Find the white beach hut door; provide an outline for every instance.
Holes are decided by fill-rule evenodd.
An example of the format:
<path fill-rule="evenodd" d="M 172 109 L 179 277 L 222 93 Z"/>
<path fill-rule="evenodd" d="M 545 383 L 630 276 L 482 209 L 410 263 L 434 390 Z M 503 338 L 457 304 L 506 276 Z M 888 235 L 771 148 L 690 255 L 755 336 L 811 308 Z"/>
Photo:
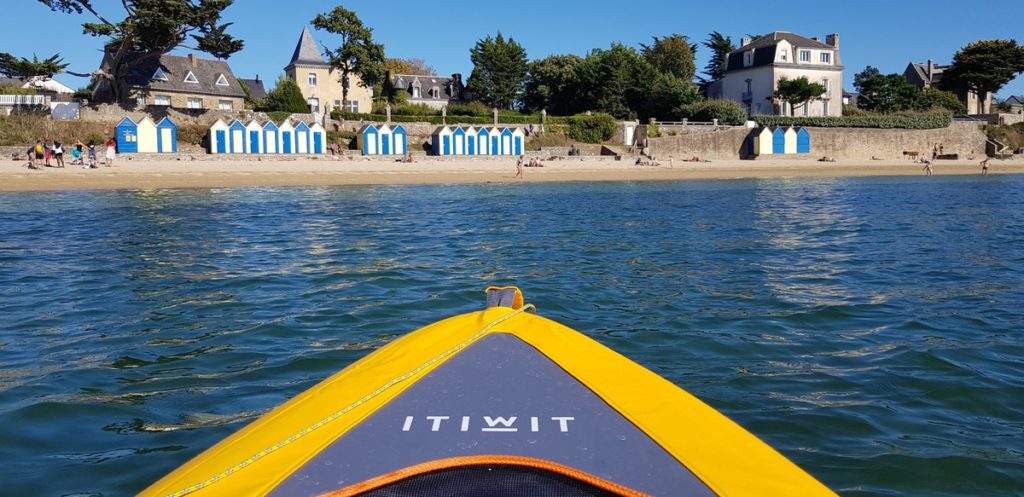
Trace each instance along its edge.
<path fill-rule="evenodd" d="M 377 146 L 377 135 L 373 134 L 367 134 L 366 137 L 367 144 L 366 147 L 366 155 L 378 155 Z"/>
<path fill-rule="evenodd" d="M 302 154 L 309 154 L 309 136 L 307 132 L 303 131 L 298 131 L 296 134 L 297 147 L 296 145 L 297 153 Z"/>
<path fill-rule="evenodd" d="M 230 153 L 244 153 L 245 148 L 244 145 L 244 131 L 235 129 L 231 131 L 231 149 Z"/>
<path fill-rule="evenodd" d="M 406 150 L 405 143 L 405 134 L 394 134 L 394 154 L 405 154 Z"/>

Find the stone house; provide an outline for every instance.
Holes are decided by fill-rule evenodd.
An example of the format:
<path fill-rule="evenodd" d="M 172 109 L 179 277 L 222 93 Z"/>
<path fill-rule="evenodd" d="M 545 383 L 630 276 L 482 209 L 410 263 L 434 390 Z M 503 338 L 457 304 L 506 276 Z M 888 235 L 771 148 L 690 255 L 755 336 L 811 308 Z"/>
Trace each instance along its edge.
<path fill-rule="evenodd" d="M 1018 96 L 1011 96 L 1003 101 L 1011 108 L 1011 112 L 1016 113 L 1021 113 L 1024 109 L 1024 95 Z"/>
<path fill-rule="evenodd" d="M 291 61 L 285 68 L 285 75 L 297 83 L 313 114 L 329 114 L 332 109 L 342 109 L 349 112 L 370 113 L 372 106 L 372 89 L 364 86 L 358 76 L 350 75 L 347 81 L 342 81 L 341 72 L 331 66 L 321 53 L 308 28 L 304 28 L 297 44 Z M 346 102 L 343 98 L 343 84 L 348 90 L 348 98 Z"/>
<path fill-rule="evenodd" d="M 720 82 L 714 86 L 714 93 L 709 96 L 733 100 L 741 103 L 751 115 L 763 114 L 789 115 L 791 110 L 788 103 L 780 101 L 773 96 L 778 87 L 778 81 L 783 78 L 794 79 L 805 77 L 811 82 L 822 84 L 826 90 L 822 98 L 797 107 L 796 114 L 810 116 L 841 116 L 843 98 L 842 81 L 844 68 L 841 62 L 838 34 L 829 34 L 823 44 L 818 38 L 808 38 L 788 32 L 776 31 L 755 39 L 743 37 L 740 48 L 728 54 L 727 67 Z"/>
<path fill-rule="evenodd" d="M 121 103 L 139 108 L 150 106 L 184 109 L 243 110 L 245 94 L 227 62 L 222 60 L 198 58 L 194 53 L 184 56 L 164 54 L 158 57 L 150 57 L 133 68 L 126 79 L 128 91 Z M 93 100 L 107 102 L 112 101 L 109 81 L 102 80 L 93 88 Z M 106 54 L 101 67 L 108 71 L 110 54 Z M 142 58 L 141 54 L 129 55 L 129 60 Z"/>
<path fill-rule="evenodd" d="M 411 104 L 423 104 L 439 110 L 453 103 L 463 103 L 467 101 L 465 87 L 463 83 L 461 74 L 456 73 L 449 77 L 396 74 L 390 76 L 391 82 L 396 91 L 406 91 L 407 101 Z"/>
<path fill-rule="evenodd" d="M 941 88 L 941 83 L 944 72 L 951 66 L 935 64 L 930 58 L 926 63 L 909 63 L 905 71 L 904 75 L 909 82 L 920 89 L 933 88 L 931 87 Z M 982 100 L 975 92 L 966 91 L 957 96 L 966 103 L 968 114 L 985 114 L 991 106 L 992 95 L 987 93 Z"/>

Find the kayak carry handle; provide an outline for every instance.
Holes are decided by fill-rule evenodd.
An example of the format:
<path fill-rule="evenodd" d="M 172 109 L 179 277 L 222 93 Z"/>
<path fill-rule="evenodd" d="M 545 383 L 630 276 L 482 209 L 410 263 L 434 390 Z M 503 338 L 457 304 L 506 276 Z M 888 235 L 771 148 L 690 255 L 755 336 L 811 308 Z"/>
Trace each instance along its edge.
<path fill-rule="evenodd" d="M 516 310 L 521 309 L 524 305 L 524 298 L 520 289 L 515 286 L 507 286 L 501 287 L 493 286 L 485 289 L 486 297 L 486 308 L 499 307 L 508 307 Z"/>

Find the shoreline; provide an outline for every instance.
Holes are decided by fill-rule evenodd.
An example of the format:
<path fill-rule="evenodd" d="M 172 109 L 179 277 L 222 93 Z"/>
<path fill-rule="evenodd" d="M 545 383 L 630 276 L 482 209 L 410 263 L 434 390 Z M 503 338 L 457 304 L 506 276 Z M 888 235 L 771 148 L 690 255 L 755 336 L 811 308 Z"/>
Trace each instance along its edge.
<path fill-rule="evenodd" d="M 909 161 L 882 161 L 842 160 L 827 163 L 809 159 L 759 160 L 755 161 L 729 160 L 695 163 L 676 161 L 655 166 L 637 166 L 630 160 L 615 161 L 609 158 L 588 157 L 546 161 L 543 168 L 524 168 L 524 179 L 517 179 L 514 159 L 440 159 L 418 157 L 416 163 L 408 164 L 382 160 L 329 160 L 306 158 L 287 160 L 128 160 L 120 156 L 114 168 L 84 169 L 78 166 L 29 170 L 23 161 L 6 161 L 0 164 L 0 192 L 250 187 L 437 184 L 528 183 L 613 181 L 668 181 L 691 180 L 895 176 L 924 176 L 923 165 Z M 933 165 L 935 175 L 982 175 L 978 161 L 935 161 Z M 989 167 L 992 175 L 1024 173 L 1024 160 L 992 160 Z"/>

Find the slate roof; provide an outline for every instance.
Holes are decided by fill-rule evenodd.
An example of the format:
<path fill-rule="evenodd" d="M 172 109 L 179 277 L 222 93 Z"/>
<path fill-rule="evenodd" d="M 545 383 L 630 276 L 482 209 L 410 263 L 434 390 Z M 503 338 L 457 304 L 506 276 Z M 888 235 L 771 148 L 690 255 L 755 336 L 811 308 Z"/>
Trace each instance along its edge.
<path fill-rule="evenodd" d="M 304 27 L 288 67 L 295 65 L 316 66 L 320 66 L 329 67 L 330 65 L 321 53 L 308 28 Z"/>
<path fill-rule="evenodd" d="M 769 65 L 774 64 L 778 42 L 785 40 L 794 47 L 794 53 L 789 56 L 796 58 L 796 49 L 807 49 L 836 50 L 836 48 L 818 41 L 788 32 L 776 31 L 756 39 L 749 43 L 729 53 L 727 61 L 727 71 L 745 68 L 743 58 L 743 53 L 754 49 L 754 61 L 750 67 Z"/>
<path fill-rule="evenodd" d="M 245 94 L 227 62 L 222 60 L 195 58 L 194 66 L 189 57 L 164 54 L 158 58 L 152 58 L 133 69 L 126 80 L 129 86 L 137 88 L 147 88 L 153 91 L 161 91 L 244 98 Z M 166 81 L 152 79 L 158 68 L 166 75 Z M 190 71 L 198 82 L 188 84 L 185 80 Z M 217 81 L 223 75 L 228 85 L 216 85 Z M 137 58 L 139 55 L 130 55 L 128 57 Z"/>
<path fill-rule="evenodd" d="M 267 98 L 267 94 L 262 80 L 258 79 L 246 79 L 240 78 L 237 80 L 248 88 L 250 94 L 254 100 L 261 100 Z"/>
<path fill-rule="evenodd" d="M 460 76 L 453 75 L 452 77 L 431 76 L 400 74 L 394 74 L 392 77 L 392 83 L 396 89 L 400 89 L 404 90 L 409 94 L 411 99 L 413 86 L 418 82 L 421 89 L 420 98 L 415 100 L 430 100 L 429 91 L 431 88 L 436 87 L 440 90 L 440 97 L 433 100 L 449 100 L 453 99 L 458 100 L 463 97 L 464 89 Z M 452 95 L 453 88 L 462 94 Z"/>
<path fill-rule="evenodd" d="M 17 78 L 0 77 L 0 87 L 11 87 L 13 86 L 20 87 L 25 83 Z"/>
<path fill-rule="evenodd" d="M 1024 105 L 1024 95 L 1018 96 L 1009 96 L 1005 101 L 1008 103 L 1012 105 Z"/>

